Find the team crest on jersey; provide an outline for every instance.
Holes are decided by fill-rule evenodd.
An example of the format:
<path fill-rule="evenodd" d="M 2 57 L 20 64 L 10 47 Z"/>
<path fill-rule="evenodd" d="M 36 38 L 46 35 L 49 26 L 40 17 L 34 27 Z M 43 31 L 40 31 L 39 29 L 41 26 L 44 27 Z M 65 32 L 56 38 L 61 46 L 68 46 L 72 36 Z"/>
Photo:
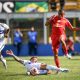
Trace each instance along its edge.
<path fill-rule="evenodd" d="M 62 21 L 60 20 L 56 21 L 59 23 Z"/>

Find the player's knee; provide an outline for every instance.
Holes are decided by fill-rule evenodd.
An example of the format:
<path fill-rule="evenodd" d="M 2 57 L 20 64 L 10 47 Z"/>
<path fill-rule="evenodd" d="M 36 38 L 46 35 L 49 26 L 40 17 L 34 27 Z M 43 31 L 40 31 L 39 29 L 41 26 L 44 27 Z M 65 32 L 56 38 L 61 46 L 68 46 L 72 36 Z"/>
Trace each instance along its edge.
<path fill-rule="evenodd" d="M 58 58 L 58 54 L 54 54 L 55 59 L 57 56 Z"/>
<path fill-rule="evenodd" d="M 54 48 L 53 51 L 54 49 L 54 53 L 55 55 L 58 54 L 58 48 Z"/>
<path fill-rule="evenodd" d="M 40 69 L 44 69 L 42 70 L 46 69 L 47 64 L 43 63 L 42 63 L 40 67 Z"/>
<path fill-rule="evenodd" d="M 30 72 L 31 75 L 35 76 L 39 74 L 39 72 L 37 68 L 32 68 Z"/>
<path fill-rule="evenodd" d="M 64 40 L 62 43 L 62 47 L 63 45 L 65 48 L 66 44 Z"/>

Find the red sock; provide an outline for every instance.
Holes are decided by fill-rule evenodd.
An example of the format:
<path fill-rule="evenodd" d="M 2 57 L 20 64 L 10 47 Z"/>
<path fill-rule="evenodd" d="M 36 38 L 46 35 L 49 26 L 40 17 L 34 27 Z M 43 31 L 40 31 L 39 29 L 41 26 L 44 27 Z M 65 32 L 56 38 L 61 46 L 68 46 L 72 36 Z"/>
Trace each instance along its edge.
<path fill-rule="evenodd" d="M 64 54 L 67 55 L 68 53 L 67 48 L 63 47 Z"/>
<path fill-rule="evenodd" d="M 67 55 L 68 53 L 67 48 L 65 51 L 64 49 L 64 54 Z"/>
<path fill-rule="evenodd" d="M 55 58 L 55 63 L 58 68 L 60 67 L 60 63 L 58 58 Z"/>

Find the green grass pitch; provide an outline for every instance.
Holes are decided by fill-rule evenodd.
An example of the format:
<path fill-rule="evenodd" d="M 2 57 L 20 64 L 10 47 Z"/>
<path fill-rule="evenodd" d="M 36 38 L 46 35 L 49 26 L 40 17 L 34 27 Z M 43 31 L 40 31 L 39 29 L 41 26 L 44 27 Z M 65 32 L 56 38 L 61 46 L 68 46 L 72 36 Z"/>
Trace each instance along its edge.
<path fill-rule="evenodd" d="M 70 71 L 66 73 L 61 73 L 57 74 L 57 75 L 53 73 L 48 75 L 43 75 L 33 76 L 29 76 L 25 74 L 26 72 L 25 67 L 19 63 L 15 61 L 12 57 L 8 57 L 6 58 L 8 66 L 7 70 L 5 70 L 1 62 L 0 63 L 0 80 L 80 80 L 80 56 L 74 56 L 72 60 L 70 60 L 64 57 L 59 57 L 61 63 L 61 67 L 68 68 Z M 52 65 L 54 65 L 54 61 L 53 57 L 49 57 L 51 56 L 47 57 L 38 57 L 39 61 L 42 62 Z M 28 59 L 31 57 L 19 57 L 24 59 Z"/>

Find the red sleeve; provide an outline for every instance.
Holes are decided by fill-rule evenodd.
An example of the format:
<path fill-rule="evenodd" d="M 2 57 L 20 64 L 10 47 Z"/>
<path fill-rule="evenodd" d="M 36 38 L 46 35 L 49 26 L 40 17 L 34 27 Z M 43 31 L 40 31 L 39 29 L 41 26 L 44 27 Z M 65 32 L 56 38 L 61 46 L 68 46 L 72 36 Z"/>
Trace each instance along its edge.
<path fill-rule="evenodd" d="M 72 26 L 70 22 L 66 19 L 66 26 L 70 29 L 72 30 Z"/>
<path fill-rule="evenodd" d="M 80 28 L 73 27 L 70 22 L 66 19 L 66 25 L 64 26 L 66 26 L 71 30 L 75 31 L 80 30 Z"/>

